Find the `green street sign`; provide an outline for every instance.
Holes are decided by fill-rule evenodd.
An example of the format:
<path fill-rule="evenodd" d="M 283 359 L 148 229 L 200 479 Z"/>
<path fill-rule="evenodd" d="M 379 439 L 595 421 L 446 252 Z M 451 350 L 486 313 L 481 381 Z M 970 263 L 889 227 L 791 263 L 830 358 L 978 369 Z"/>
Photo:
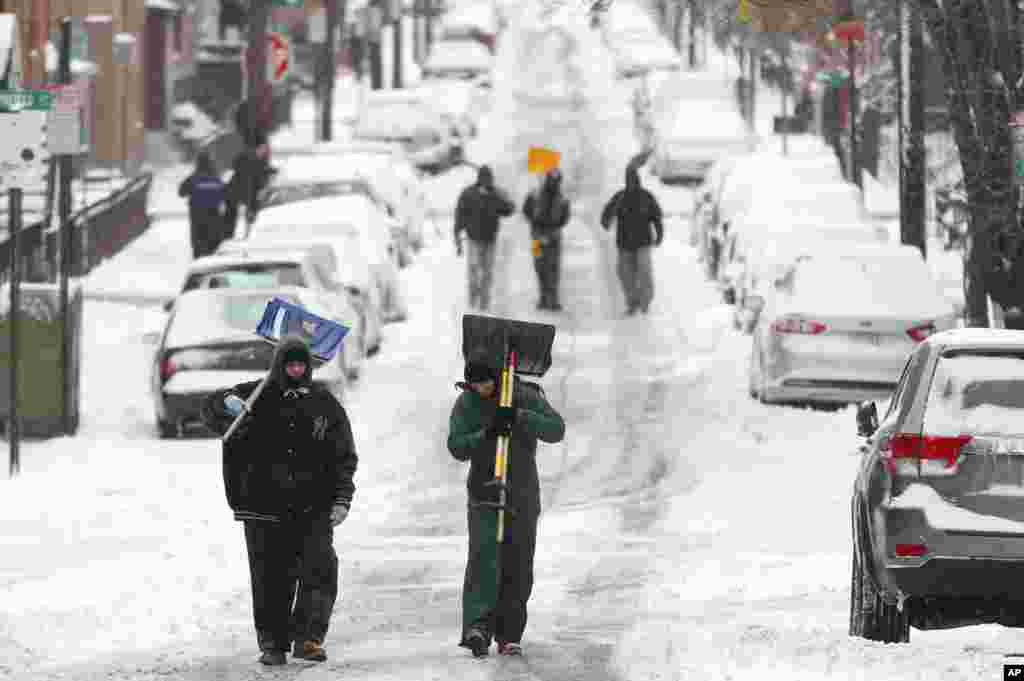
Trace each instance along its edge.
<path fill-rule="evenodd" d="M 8 90 L 0 92 L 0 112 L 13 113 L 27 110 L 32 111 L 51 111 L 54 96 L 49 91 L 14 91 Z"/>
<path fill-rule="evenodd" d="M 271 4 L 275 7 L 286 8 L 303 8 L 305 0 L 273 0 Z"/>
<path fill-rule="evenodd" d="M 1024 178 L 1024 160 L 1016 160 L 1014 163 L 1015 176 L 1019 178 Z"/>

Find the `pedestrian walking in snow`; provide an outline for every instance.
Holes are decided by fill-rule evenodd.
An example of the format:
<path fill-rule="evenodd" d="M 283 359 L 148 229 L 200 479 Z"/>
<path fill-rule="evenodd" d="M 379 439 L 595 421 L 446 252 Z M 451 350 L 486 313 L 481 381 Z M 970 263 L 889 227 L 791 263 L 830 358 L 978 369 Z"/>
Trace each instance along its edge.
<path fill-rule="evenodd" d="M 486 655 L 493 639 L 497 642 L 499 654 L 522 654 L 521 641 L 527 621 L 527 603 L 533 587 L 533 569 L 538 519 L 540 512 L 540 489 L 536 458 L 537 440 L 556 444 L 564 438 L 564 420 L 549 404 L 542 388 L 535 383 L 515 379 L 512 407 L 500 407 L 498 401 L 498 373 L 483 364 L 467 363 L 464 374 L 465 381 L 455 384 L 461 392 L 450 414 L 448 448 L 455 460 L 471 462 L 467 482 L 469 551 L 462 598 L 462 637 L 459 645 L 468 648 L 478 657 Z M 495 559 L 491 542 L 491 553 L 486 549 L 482 530 L 499 499 L 499 492 L 493 484 L 495 477 L 495 451 L 498 434 L 510 434 L 512 455 L 508 459 L 506 503 L 515 511 L 506 513 L 506 528 L 500 556 L 500 579 L 496 608 L 488 603 L 486 594 L 494 592 L 494 585 L 482 583 L 482 579 L 493 576 L 486 563 Z"/>
<path fill-rule="evenodd" d="M 227 197 L 226 238 L 232 238 L 235 234 L 240 204 L 245 206 L 245 218 L 247 225 L 251 225 L 255 220 L 260 209 L 260 196 L 275 171 L 270 165 L 270 146 L 264 142 L 253 147 L 247 148 L 236 157 L 233 164 L 233 173 L 228 185 Z"/>
<path fill-rule="evenodd" d="M 560 311 L 562 307 L 559 300 L 559 290 L 562 242 L 561 230 L 565 227 L 570 218 L 570 204 L 561 191 L 562 174 L 557 168 L 546 174 L 541 185 L 527 196 L 523 206 L 523 213 L 530 225 L 535 269 L 538 277 L 539 295 L 538 309 L 543 310 Z"/>
<path fill-rule="evenodd" d="M 188 199 L 191 243 L 194 259 L 213 253 L 219 244 L 224 230 L 224 216 L 223 212 L 226 192 L 225 186 L 220 177 L 208 152 L 203 151 L 198 154 L 195 170 L 179 185 L 178 196 Z"/>
<path fill-rule="evenodd" d="M 323 645 L 338 592 L 338 559 L 333 546 L 333 531 L 348 515 L 355 488 L 353 479 L 358 462 L 347 412 L 332 394 L 312 382 L 312 355 L 305 341 L 299 336 L 286 336 L 277 347 L 267 385 L 254 403 L 250 415 L 223 446 L 223 472 L 227 501 L 237 520 L 243 521 L 249 561 L 255 626 L 263 665 L 282 665 L 291 643 L 293 657 L 311 661 L 327 660 Z M 260 382 L 254 380 L 212 394 L 203 405 L 204 420 L 214 430 L 223 434 L 235 418 L 228 404 L 247 399 Z"/>
<path fill-rule="evenodd" d="M 626 172 L 626 187 L 614 194 L 602 211 L 601 222 L 605 230 L 609 229 L 613 221 L 616 225 L 616 243 L 618 250 L 617 272 L 625 295 L 627 306 L 627 316 L 631 316 L 640 311 L 647 314 L 654 292 L 651 246 L 660 246 L 663 239 L 662 211 L 655 197 L 641 185 L 637 169 L 631 165 Z"/>
<path fill-rule="evenodd" d="M 463 256 L 461 233 L 466 232 L 468 240 L 467 274 L 469 298 L 469 304 L 473 309 L 489 310 L 495 254 L 495 250 L 500 218 L 511 215 L 515 210 L 515 206 L 505 192 L 495 186 L 492 169 L 485 165 L 480 167 L 476 182 L 463 190 L 458 199 L 455 214 L 454 239 L 458 255 Z"/>

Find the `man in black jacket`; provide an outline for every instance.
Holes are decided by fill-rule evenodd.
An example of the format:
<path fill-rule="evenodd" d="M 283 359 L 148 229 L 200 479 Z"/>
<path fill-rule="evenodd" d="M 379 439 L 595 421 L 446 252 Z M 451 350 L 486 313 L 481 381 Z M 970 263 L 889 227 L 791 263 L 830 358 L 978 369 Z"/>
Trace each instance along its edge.
<path fill-rule="evenodd" d="M 310 661 L 326 661 L 323 643 L 338 592 L 338 559 L 333 547 L 333 529 L 347 517 L 355 488 L 353 478 L 358 463 L 350 424 L 345 410 L 330 392 L 312 383 L 312 357 L 303 338 L 289 335 L 278 345 L 268 382 L 244 423 L 223 446 L 223 473 L 228 503 L 236 518 L 244 523 L 252 585 L 254 618 L 262 664 L 283 665 L 289 645 L 294 640 L 293 656 Z M 233 419 L 225 400 L 247 399 L 259 384 L 255 380 L 212 394 L 203 405 L 204 420 L 217 432 L 225 432 Z"/>
<path fill-rule="evenodd" d="M 570 220 L 570 204 L 561 191 L 562 176 L 557 168 L 547 174 L 539 188 L 527 196 L 523 206 L 523 212 L 530 225 L 535 268 L 537 273 L 540 295 L 538 309 L 543 310 L 560 311 L 562 307 L 559 301 L 559 288 L 561 257 L 561 231 Z"/>
<path fill-rule="evenodd" d="M 489 167 L 485 165 L 479 168 L 477 182 L 463 190 L 458 199 L 455 214 L 454 238 L 458 255 L 462 255 L 461 232 L 467 232 L 469 249 L 467 264 L 467 272 L 470 306 L 476 309 L 485 310 L 489 309 L 496 243 L 500 217 L 510 216 L 516 207 L 503 191 L 495 187 L 493 173 Z"/>
<path fill-rule="evenodd" d="M 605 230 L 609 229 L 614 218 L 616 225 L 616 244 L 619 251 L 617 269 L 627 303 L 627 317 L 639 311 L 647 314 L 654 292 L 651 247 L 661 245 L 663 237 L 662 211 L 655 197 L 641 185 L 637 169 L 631 165 L 626 169 L 626 187 L 614 195 L 602 210 L 601 223 Z"/>

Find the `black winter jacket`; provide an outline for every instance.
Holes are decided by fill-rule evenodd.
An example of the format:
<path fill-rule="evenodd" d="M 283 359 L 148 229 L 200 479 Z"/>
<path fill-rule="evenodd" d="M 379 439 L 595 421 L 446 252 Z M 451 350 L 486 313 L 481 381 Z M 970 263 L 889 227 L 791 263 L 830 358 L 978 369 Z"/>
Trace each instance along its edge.
<path fill-rule="evenodd" d="M 640 184 L 638 173 L 634 168 L 627 169 L 626 188 L 617 192 L 604 207 L 601 217 L 602 226 L 607 230 L 610 226 L 612 218 L 616 218 L 616 246 L 622 250 L 634 250 L 653 245 L 660 245 L 663 237 L 662 211 L 655 197 Z"/>
<path fill-rule="evenodd" d="M 516 207 L 503 193 L 496 189 L 474 184 L 463 190 L 458 199 L 455 214 L 455 236 L 457 241 L 460 231 L 466 231 L 469 238 L 474 241 L 492 243 L 496 240 L 500 218 L 512 215 Z"/>
<path fill-rule="evenodd" d="M 531 192 L 525 200 L 522 210 L 531 227 L 531 236 L 535 238 L 552 234 L 565 227 L 571 218 L 571 211 L 569 202 L 560 191 L 560 180 L 548 180 L 540 191 Z"/>
<path fill-rule="evenodd" d="M 354 477 L 358 461 L 350 424 L 345 409 L 328 391 L 306 379 L 297 397 L 288 397 L 282 387 L 281 371 L 277 371 L 284 342 L 275 356 L 275 371 L 243 426 L 222 448 L 224 485 L 228 503 L 237 520 L 282 521 L 313 512 L 327 512 L 335 503 L 350 507 L 355 490 Z M 229 393 L 247 399 L 258 385 L 257 380 L 216 392 L 208 398 L 204 406 L 204 418 L 215 431 L 224 432 L 233 419 L 224 409 L 223 400 Z"/>

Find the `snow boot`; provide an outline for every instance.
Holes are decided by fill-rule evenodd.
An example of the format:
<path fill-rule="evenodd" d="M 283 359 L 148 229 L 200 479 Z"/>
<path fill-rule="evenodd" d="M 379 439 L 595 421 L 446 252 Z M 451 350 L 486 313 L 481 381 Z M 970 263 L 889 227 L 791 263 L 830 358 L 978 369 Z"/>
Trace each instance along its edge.
<path fill-rule="evenodd" d="M 488 655 L 489 643 L 483 633 L 477 629 L 470 629 L 465 638 L 466 645 L 470 648 L 474 657 L 480 658 Z"/>
<path fill-rule="evenodd" d="M 522 647 L 519 643 L 515 642 L 498 641 L 498 654 L 506 656 L 522 656 L 523 652 Z"/>
<path fill-rule="evenodd" d="M 301 642 L 296 639 L 292 653 L 293 657 L 309 661 L 323 662 L 327 660 L 327 655 L 320 642 L 313 640 L 308 640 Z"/>
<path fill-rule="evenodd" d="M 271 666 L 286 665 L 286 659 L 285 652 L 277 650 L 263 650 L 258 662 L 264 665 Z"/>

